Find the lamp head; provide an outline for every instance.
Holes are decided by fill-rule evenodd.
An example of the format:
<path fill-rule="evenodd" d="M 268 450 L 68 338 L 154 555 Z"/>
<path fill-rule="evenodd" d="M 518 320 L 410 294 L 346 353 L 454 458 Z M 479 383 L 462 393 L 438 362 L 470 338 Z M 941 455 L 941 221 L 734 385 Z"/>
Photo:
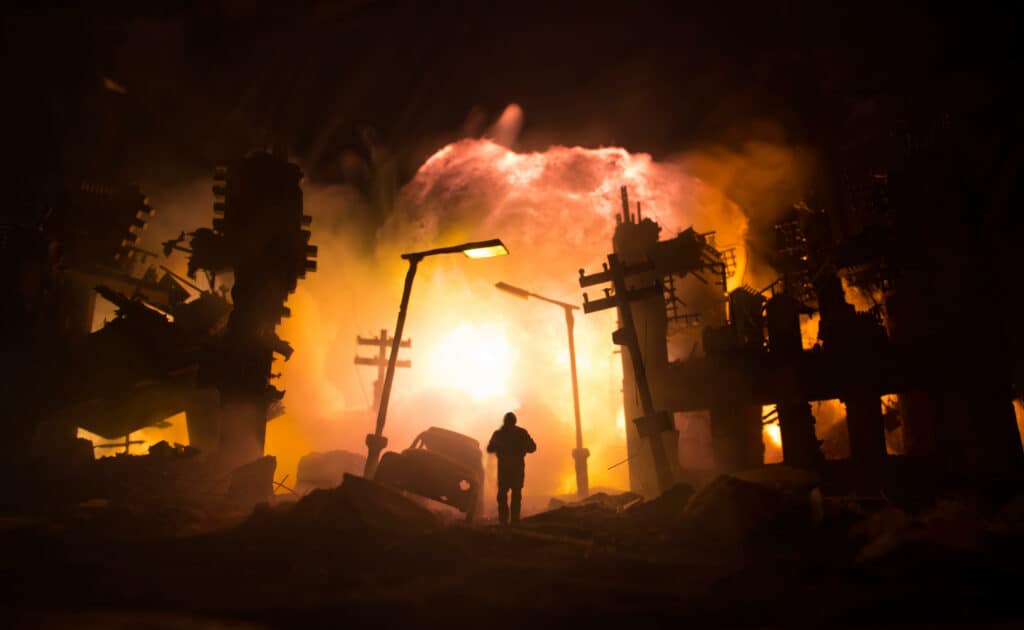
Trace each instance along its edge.
<path fill-rule="evenodd" d="M 476 243 L 468 244 L 469 246 L 462 250 L 465 256 L 475 259 L 486 258 L 509 255 L 508 250 L 499 238 L 493 240 Z"/>
<path fill-rule="evenodd" d="M 523 299 L 527 299 L 530 297 L 530 293 L 525 290 L 503 282 L 499 282 L 494 285 L 498 289 L 506 292 L 512 295 Z"/>

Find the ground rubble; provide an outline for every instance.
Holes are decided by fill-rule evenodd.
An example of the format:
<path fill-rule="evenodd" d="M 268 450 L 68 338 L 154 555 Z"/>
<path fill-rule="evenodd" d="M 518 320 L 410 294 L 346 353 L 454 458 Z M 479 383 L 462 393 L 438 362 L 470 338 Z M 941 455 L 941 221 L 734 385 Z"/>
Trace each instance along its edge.
<path fill-rule="evenodd" d="M 682 483 L 650 501 L 630 493 L 598 493 L 582 501 L 553 503 L 553 509 L 524 518 L 517 527 L 450 522 L 402 492 L 348 474 L 337 488 L 316 490 L 294 502 L 259 507 L 238 526 L 196 535 L 159 538 L 78 538 L 72 533 L 13 527 L 0 541 L 7 562 L 2 570 L 9 585 L 0 602 L 30 611 L 54 605 L 63 610 L 119 609 L 170 612 L 279 627 L 334 625 L 339 619 L 441 623 L 457 618 L 487 618 L 500 627 L 522 617 L 589 618 L 618 623 L 664 617 L 719 626 L 828 624 L 873 626 L 880 608 L 891 608 L 888 619 L 980 622 L 1014 615 L 1008 600 L 995 595 L 1019 582 L 1024 554 L 1024 495 L 977 503 L 964 496 L 951 497 L 922 508 L 902 506 L 877 495 L 823 495 L 814 478 L 776 470 L 718 477 L 697 487 Z"/>

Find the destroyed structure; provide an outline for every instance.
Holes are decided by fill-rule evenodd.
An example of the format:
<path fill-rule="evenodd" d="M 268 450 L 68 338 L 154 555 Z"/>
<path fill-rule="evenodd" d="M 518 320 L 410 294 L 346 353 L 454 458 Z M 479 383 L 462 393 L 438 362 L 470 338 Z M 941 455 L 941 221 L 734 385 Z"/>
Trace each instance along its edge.
<path fill-rule="evenodd" d="M 828 193 L 793 206 L 790 214 L 773 224 L 750 226 L 773 235 L 766 258 L 779 277 L 767 287 L 725 290 L 733 262 L 731 252 L 717 250 L 713 236 L 690 229 L 660 241 L 661 226 L 630 208 L 625 188 L 609 261 L 600 273 L 579 272 L 581 288 L 612 282 L 599 300 L 583 296 L 586 313 L 618 307 L 620 328 L 612 339 L 622 347 L 624 400 L 631 489 L 649 496 L 664 490 L 680 477 L 679 467 L 700 468 L 679 453 L 701 449 L 678 435 L 677 426 L 708 423 L 713 468 L 726 473 L 763 464 L 762 424 L 778 421 L 785 464 L 817 470 L 826 465 L 810 402 L 838 399 L 845 407 L 850 463 L 860 470 L 877 469 L 888 456 L 904 456 L 928 463 L 934 474 L 989 477 L 1015 474 L 1024 460 L 1013 401 L 1024 388 L 1019 332 L 999 300 L 1017 300 L 997 288 L 1004 252 L 984 250 L 984 242 L 997 242 L 1004 218 L 972 199 L 972 175 L 957 150 L 969 132 L 944 114 L 914 124 L 898 120 L 899 134 L 876 133 L 850 140 Z M 964 215 L 965 235 L 956 226 L 936 224 L 930 216 L 955 217 L 958 203 L 978 217 Z M 801 324 L 816 318 L 819 330 L 814 346 L 805 348 Z M 902 428 L 902 450 L 887 449 L 886 424 Z M 847 296 L 874 303 L 859 311 Z M 980 338 L 978 316 L 991 320 Z M 883 412 L 883 395 L 897 401 Z M 870 129 L 884 128 L 884 121 L 873 121 Z"/>
<path fill-rule="evenodd" d="M 311 218 L 303 213 L 300 170 L 277 153 L 259 151 L 217 170 L 213 224 L 164 243 L 164 257 L 180 250 L 188 253 L 188 276 L 194 280 L 198 271 L 206 273 L 207 290 L 161 265 L 148 264 L 161 256 L 134 246 L 153 211 L 137 188 L 84 184 L 70 191 L 34 225 L 3 225 L 3 318 L 4 344 L 18 360 L 3 362 L 8 434 L 22 460 L 11 465 L 63 478 L 73 496 L 76 488 L 92 498 L 116 481 L 119 467 L 126 477 L 169 474 L 121 459 L 95 466 L 89 442 L 75 438 L 80 427 L 130 448 L 130 434 L 182 412 L 186 413 L 190 446 L 176 453 L 203 454 L 200 476 L 223 477 L 223 472 L 238 468 L 239 480 L 263 455 L 266 421 L 281 413 L 282 392 L 272 386 L 271 364 L 275 353 L 287 359 L 293 350 L 273 330 L 288 312 L 284 304 L 304 274 L 316 269 L 316 247 L 309 244 Z M 117 306 L 115 318 L 92 332 L 96 293 Z M 273 458 L 256 466 L 263 499 L 272 492 Z M 230 294 L 217 275 L 231 272 Z"/>

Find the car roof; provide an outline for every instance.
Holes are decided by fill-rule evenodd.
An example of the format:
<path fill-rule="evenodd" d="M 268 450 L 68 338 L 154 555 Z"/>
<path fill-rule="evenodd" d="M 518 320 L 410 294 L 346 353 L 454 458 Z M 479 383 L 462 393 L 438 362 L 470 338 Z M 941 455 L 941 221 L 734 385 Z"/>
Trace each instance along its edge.
<path fill-rule="evenodd" d="M 440 441 L 453 445 L 457 444 L 463 447 L 480 447 L 479 441 L 463 434 L 451 430 L 438 427 L 430 427 L 419 435 L 417 439 L 421 439 L 426 443 Z"/>

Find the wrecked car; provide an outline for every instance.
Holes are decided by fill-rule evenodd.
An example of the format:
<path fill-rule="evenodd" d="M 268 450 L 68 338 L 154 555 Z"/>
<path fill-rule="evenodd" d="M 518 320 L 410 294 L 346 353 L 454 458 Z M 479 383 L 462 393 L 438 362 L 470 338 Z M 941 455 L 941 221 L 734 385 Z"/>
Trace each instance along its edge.
<path fill-rule="evenodd" d="M 451 506 L 466 514 L 468 522 L 481 513 L 483 502 L 482 489 L 484 481 L 483 455 L 478 441 L 462 434 L 438 427 L 431 427 L 417 436 L 410 447 L 400 453 L 386 452 L 381 459 L 374 480 Z"/>

